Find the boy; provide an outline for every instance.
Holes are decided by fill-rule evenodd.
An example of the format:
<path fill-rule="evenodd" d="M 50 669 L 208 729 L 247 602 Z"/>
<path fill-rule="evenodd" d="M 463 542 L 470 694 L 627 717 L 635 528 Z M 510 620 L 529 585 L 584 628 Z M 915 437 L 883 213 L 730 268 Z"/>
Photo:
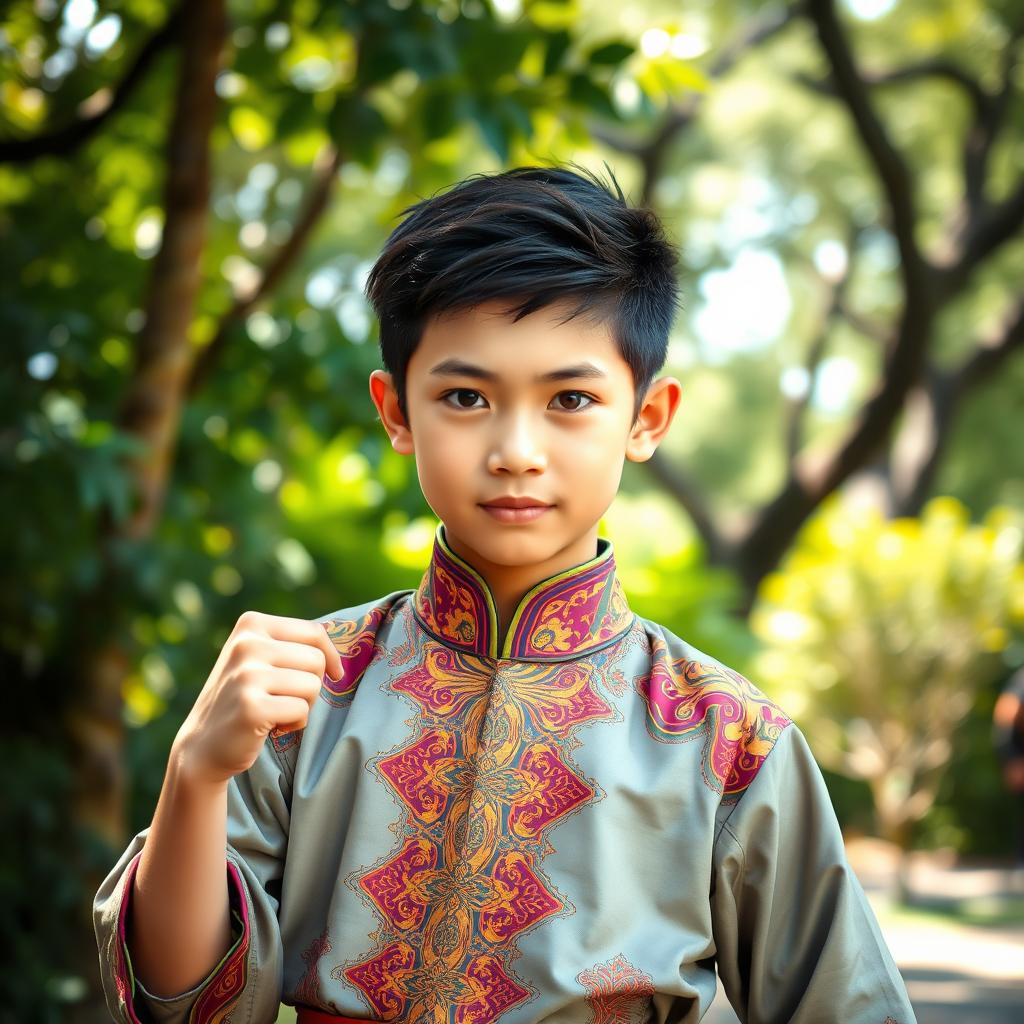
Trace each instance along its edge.
<path fill-rule="evenodd" d="M 566 169 L 522 168 L 472 179 L 408 209 L 369 276 L 368 291 L 380 321 L 384 370 L 370 374 L 370 393 L 395 451 L 414 456 L 424 496 L 440 520 L 429 565 L 417 590 L 395 592 L 314 622 L 254 613 L 243 614 L 175 741 L 152 826 L 136 836 L 97 893 L 94 914 L 107 1002 L 117 1020 L 272 1022 L 280 1000 L 299 1007 L 299 1024 L 362 1020 L 425 1024 L 674 1024 L 699 1020 L 714 996 L 717 970 L 734 1006 L 746 1021 L 908 1023 L 915 1019 L 899 975 L 848 862 L 828 795 L 802 734 L 752 683 L 655 623 L 632 614 L 598 523 L 617 491 L 624 460 L 648 460 L 671 426 L 682 392 L 674 377 L 657 379 L 677 301 L 675 253 L 651 212 L 629 208 L 620 190 Z"/>

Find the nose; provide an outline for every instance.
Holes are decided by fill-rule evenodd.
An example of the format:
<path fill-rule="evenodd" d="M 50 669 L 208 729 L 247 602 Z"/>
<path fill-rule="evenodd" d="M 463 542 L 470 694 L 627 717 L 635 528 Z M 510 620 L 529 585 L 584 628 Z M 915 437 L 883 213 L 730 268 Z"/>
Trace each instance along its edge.
<path fill-rule="evenodd" d="M 510 473 L 515 474 L 544 472 L 547 462 L 542 426 L 532 421 L 530 416 L 525 412 L 497 418 L 495 422 L 495 433 L 487 459 L 488 470 L 493 473 Z"/>

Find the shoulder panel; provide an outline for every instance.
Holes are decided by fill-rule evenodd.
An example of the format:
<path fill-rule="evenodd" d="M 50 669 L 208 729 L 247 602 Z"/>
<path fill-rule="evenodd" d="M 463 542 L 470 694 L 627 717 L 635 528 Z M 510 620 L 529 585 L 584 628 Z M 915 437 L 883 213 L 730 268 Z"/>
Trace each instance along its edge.
<path fill-rule="evenodd" d="M 702 746 L 702 776 L 707 786 L 724 796 L 737 797 L 749 786 L 790 719 L 752 683 L 739 673 L 679 642 L 684 649 L 676 657 L 663 636 L 649 631 L 651 650 L 651 672 L 637 680 L 637 688 L 647 707 L 647 730 L 652 739 L 666 743 L 700 742 Z"/>

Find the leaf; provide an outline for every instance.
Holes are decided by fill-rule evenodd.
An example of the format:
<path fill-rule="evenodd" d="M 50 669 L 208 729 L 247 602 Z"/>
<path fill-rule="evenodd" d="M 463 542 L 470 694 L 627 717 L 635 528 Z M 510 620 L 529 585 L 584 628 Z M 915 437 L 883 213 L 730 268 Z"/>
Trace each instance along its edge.
<path fill-rule="evenodd" d="M 545 78 L 551 77 L 556 74 L 561 67 L 571 42 L 571 36 L 567 30 L 556 31 L 547 35 L 548 43 L 543 65 L 543 74 Z"/>
<path fill-rule="evenodd" d="M 388 125 L 378 110 L 362 97 L 351 95 L 338 96 L 328 120 L 328 130 L 337 147 L 344 153 L 365 166 L 371 166 L 376 160 L 381 141 L 388 132 Z"/>
<path fill-rule="evenodd" d="M 421 121 L 426 139 L 431 141 L 444 138 L 454 130 L 459 120 L 457 109 L 451 93 L 447 91 L 437 91 L 423 104 Z"/>
<path fill-rule="evenodd" d="M 292 90 L 277 120 L 277 136 L 282 139 L 292 135 L 297 135 L 322 126 L 322 118 L 315 108 L 312 94 Z"/>
<path fill-rule="evenodd" d="M 495 111 L 478 105 L 476 113 L 476 120 L 484 139 L 502 163 L 508 162 L 509 146 L 504 124 Z"/>
<path fill-rule="evenodd" d="M 603 66 L 607 65 L 616 66 L 622 63 L 634 54 L 635 50 L 633 45 L 619 41 L 613 41 L 602 45 L 591 51 L 586 59 L 590 65 Z"/>
<path fill-rule="evenodd" d="M 569 98 L 575 103 L 588 108 L 597 113 L 614 120 L 620 120 L 619 115 L 606 88 L 595 82 L 583 73 L 576 73 L 569 80 Z"/>
<path fill-rule="evenodd" d="M 242 148 L 252 152 L 266 148 L 273 136 L 273 128 L 266 116 L 254 108 L 246 106 L 240 106 L 231 110 L 228 118 L 231 131 Z"/>

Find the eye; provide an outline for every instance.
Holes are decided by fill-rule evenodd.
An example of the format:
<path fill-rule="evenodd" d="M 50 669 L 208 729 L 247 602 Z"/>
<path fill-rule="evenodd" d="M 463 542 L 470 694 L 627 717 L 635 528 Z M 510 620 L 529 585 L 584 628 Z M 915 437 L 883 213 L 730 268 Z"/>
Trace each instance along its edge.
<path fill-rule="evenodd" d="M 594 399 L 590 396 L 578 391 L 563 391 L 556 396 L 555 401 L 558 401 L 568 397 L 571 403 L 568 407 L 562 406 L 562 411 L 574 412 L 579 411 L 594 403 Z"/>
<path fill-rule="evenodd" d="M 482 408 L 472 403 L 475 398 L 482 398 L 479 392 L 471 389 L 459 388 L 447 392 L 441 396 L 441 400 L 453 407 L 463 409 Z M 467 396 L 470 398 L 470 404 L 465 404 L 461 399 Z M 456 402 L 449 401 L 453 396 L 456 396 Z"/>

